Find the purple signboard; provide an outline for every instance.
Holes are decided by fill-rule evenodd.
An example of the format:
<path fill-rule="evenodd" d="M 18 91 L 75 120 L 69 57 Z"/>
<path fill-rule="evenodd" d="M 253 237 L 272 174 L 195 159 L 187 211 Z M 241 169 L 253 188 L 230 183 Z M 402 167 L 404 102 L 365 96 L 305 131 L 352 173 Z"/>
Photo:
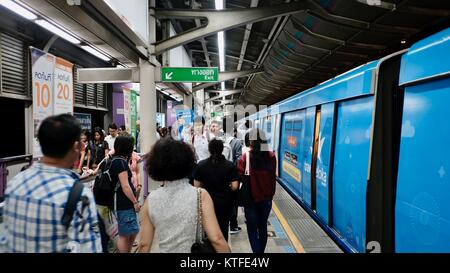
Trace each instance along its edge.
<path fill-rule="evenodd" d="M 131 89 L 134 86 L 130 83 L 116 83 L 118 84 L 113 84 L 113 110 L 112 108 L 113 114 L 113 122 L 117 124 L 119 126 L 123 126 L 125 125 L 124 112 L 124 108 L 123 87 Z"/>

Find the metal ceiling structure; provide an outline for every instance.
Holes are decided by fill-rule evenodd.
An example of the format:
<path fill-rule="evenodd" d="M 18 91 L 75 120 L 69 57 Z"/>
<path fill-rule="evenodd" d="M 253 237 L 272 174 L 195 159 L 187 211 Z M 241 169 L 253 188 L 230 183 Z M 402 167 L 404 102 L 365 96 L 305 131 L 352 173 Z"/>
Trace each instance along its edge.
<path fill-rule="evenodd" d="M 242 89 L 242 93 L 234 93 L 217 102 L 221 104 L 225 102 L 235 103 L 237 98 L 242 104 L 264 104 L 269 105 L 314 86 L 359 65 L 374 60 L 390 53 L 407 47 L 417 40 L 449 26 L 450 16 L 450 1 L 438 0 L 320 0 L 281 1 L 273 0 L 225 0 L 225 7 L 230 9 L 274 6 L 289 2 L 304 2 L 308 7 L 295 14 L 266 20 L 226 30 L 226 71 L 244 71 L 263 68 L 263 73 L 227 80 L 225 88 L 231 90 Z M 219 66 L 217 34 L 184 44 L 193 59 L 193 66 Z M 182 9 L 215 9 L 215 0 L 168 0 L 158 1 L 156 13 L 161 9 L 173 8 Z M 206 23 L 201 19 L 184 19 L 171 19 L 175 29 L 180 34 Z M 211 89 L 219 89 L 218 84 Z"/>

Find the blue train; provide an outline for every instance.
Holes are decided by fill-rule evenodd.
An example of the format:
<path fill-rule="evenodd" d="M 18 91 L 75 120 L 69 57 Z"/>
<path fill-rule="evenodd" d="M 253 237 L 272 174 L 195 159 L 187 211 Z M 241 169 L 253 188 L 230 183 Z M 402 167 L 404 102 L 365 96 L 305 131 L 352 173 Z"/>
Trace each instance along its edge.
<path fill-rule="evenodd" d="M 306 91 L 297 94 L 249 117 L 257 127 L 264 129 L 271 136 L 270 145 L 277 153 L 279 161 L 278 180 L 287 190 L 311 215 L 343 249 L 349 252 L 369 252 L 378 245 L 382 252 L 450 252 L 450 28 L 414 44 L 411 48 L 361 66 Z"/>

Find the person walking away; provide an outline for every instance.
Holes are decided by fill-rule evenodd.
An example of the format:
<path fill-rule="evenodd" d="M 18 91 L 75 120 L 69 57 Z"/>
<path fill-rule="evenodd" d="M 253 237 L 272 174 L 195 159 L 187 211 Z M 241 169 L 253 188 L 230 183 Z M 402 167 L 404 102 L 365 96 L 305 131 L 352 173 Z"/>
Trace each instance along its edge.
<path fill-rule="evenodd" d="M 89 168 L 95 170 L 103 159 L 107 157 L 109 152 L 110 147 L 108 143 L 104 139 L 104 134 L 101 128 L 97 127 L 94 130 L 94 139 L 89 143 L 88 156 L 88 164 Z"/>
<path fill-rule="evenodd" d="M 149 154 L 145 155 L 146 169 L 150 177 L 155 181 L 165 182 L 165 186 L 151 192 L 145 203 L 141 220 L 142 225 L 139 246 L 139 253 L 148 253 L 152 246 L 155 230 L 158 234 L 159 248 L 162 253 L 190 253 L 192 245 L 196 242 L 197 225 L 199 217 L 199 201 L 201 201 L 201 208 L 202 224 L 209 240 L 216 251 L 222 253 L 229 253 L 230 249 L 222 234 L 216 217 L 212 200 L 208 192 L 202 189 L 198 189 L 190 185 L 188 177 L 192 174 L 195 166 L 195 155 L 192 149 L 188 144 L 170 139 L 165 139 L 157 142 Z"/>
<path fill-rule="evenodd" d="M 38 131 L 38 139 L 42 150 L 43 156 L 41 163 L 34 163 L 31 167 L 15 176 L 8 184 L 6 191 L 4 220 L 7 243 L 7 252 L 18 253 L 44 253 L 67 252 L 93 253 L 102 252 L 99 224 L 93 194 L 88 188 L 83 187 L 81 191 L 81 197 L 77 203 L 76 208 L 71 220 L 66 227 L 63 223 L 63 215 L 67 206 L 70 193 L 79 179 L 77 174 L 71 170 L 80 153 L 82 144 L 80 140 L 81 130 L 79 121 L 73 116 L 66 114 L 62 115 L 49 117 L 42 122 Z"/>
<path fill-rule="evenodd" d="M 109 125 L 108 129 L 109 135 L 105 137 L 105 141 L 107 142 L 110 149 L 112 149 L 114 148 L 114 144 L 119 132 L 118 127 L 115 123 L 113 123 Z"/>
<path fill-rule="evenodd" d="M 194 133 L 192 137 L 192 144 L 195 150 L 195 151 L 198 161 L 201 161 L 206 159 L 209 158 L 210 154 L 208 150 L 208 145 L 210 141 L 209 133 L 204 130 L 205 126 L 205 118 L 203 117 L 198 117 L 194 122 Z"/>
<path fill-rule="evenodd" d="M 239 184 L 239 175 L 235 165 L 225 159 L 222 153 L 223 151 L 223 141 L 214 138 L 209 144 L 210 158 L 200 162 L 194 172 L 194 186 L 204 188 L 210 194 L 214 204 L 214 208 L 220 228 L 224 236 L 226 241 L 228 241 L 229 226 L 233 204 L 233 197 L 232 192 L 237 191 Z"/>
<path fill-rule="evenodd" d="M 140 169 L 139 164 L 141 160 L 141 158 L 137 152 L 133 151 L 129 162 L 129 166 L 132 173 L 132 183 L 134 186 L 136 190 L 136 195 L 139 201 L 140 194 L 142 189 L 142 185 L 140 175 Z M 120 135 L 125 136 L 131 136 L 128 132 L 125 131 Z"/>
<path fill-rule="evenodd" d="M 277 161 L 274 153 L 268 150 L 266 139 L 263 131 L 258 129 L 253 129 L 248 133 L 250 142 L 250 151 L 243 155 L 238 164 L 238 170 L 241 176 L 250 175 L 250 185 L 253 204 L 244 208 L 247 226 L 247 230 L 250 242 L 253 252 L 257 254 L 264 253 L 267 243 L 267 223 L 270 212 L 272 208 L 272 202 L 276 187 L 276 171 Z"/>
<path fill-rule="evenodd" d="M 116 193 L 114 197 L 114 210 L 117 216 L 119 237 L 117 249 L 121 253 L 128 253 L 130 252 L 137 235 L 139 232 L 139 225 L 137 215 L 141 208 L 136 195 L 136 190 L 132 182 L 132 173 L 129 167 L 129 162 L 133 153 L 134 139 L 130 136 L 119 136 L 115 141 L 114 151 L 115 151 L 109 171 L 113 185 L 116 185 Z"/>
<path fill-rule="evenodd" d="M 237 164 L 242 155 L 242 141 L 235 137 L 235 133 L 237 130 L 235 125 L 234 127 L 234 122 L 233 117 L 229 116 L 224 118 L 222 123 L 224 132 L 222 139 L 224 141 L 225 145 L 230 151 L 230 157 L 235 167 Z M 230 227 L 230 233 L 235 234 L 239 233 L 242 229 L 238 226 L 238 209 L 237 196 L 237 192 L 233 194 L 233 204 L 231 212 Z"/>

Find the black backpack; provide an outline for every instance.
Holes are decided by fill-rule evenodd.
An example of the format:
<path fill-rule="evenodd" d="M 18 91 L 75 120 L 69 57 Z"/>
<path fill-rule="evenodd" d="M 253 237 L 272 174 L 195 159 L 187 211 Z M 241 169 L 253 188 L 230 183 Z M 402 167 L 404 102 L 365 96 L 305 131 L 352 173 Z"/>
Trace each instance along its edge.
<path fill-rule="evenodd" d="M 99 171 L 95 179 L 93 190 L 94 197 L 96 202 L 96 204 L 109 207 L 112 210 L 114 206 L 114 196 L 117 189 L 117 181 L 115 184 L 112 179 L 110 173 L 110 168 L 114 159 L 108 156 L 104 161 L 100 164 Z"/>
<path fill-rule="evenodd" d="M 84 184 L 80 181 L 76 181 L 69 193 L 67 202 L 64 211 L 62 219 L 62 223 L 67 231 L 69 229 L 75 213 L 76 211 L 78 202 L 82 202 L 81 214 L 78 214 L 78 217 L 83 217 L 83 211 L 90 205 L 90 201 L 86 196 L 82 196 L 82 192 L 84 188 Z M 98 213 L 98 220 L 99 228 L 101 239 L 103 253 L 108 253 L 108 247 L 109 237 L 106 230 L 103 220 Z M 83 221 L 80 232 L 84 229 L 85 221 Z"/>

